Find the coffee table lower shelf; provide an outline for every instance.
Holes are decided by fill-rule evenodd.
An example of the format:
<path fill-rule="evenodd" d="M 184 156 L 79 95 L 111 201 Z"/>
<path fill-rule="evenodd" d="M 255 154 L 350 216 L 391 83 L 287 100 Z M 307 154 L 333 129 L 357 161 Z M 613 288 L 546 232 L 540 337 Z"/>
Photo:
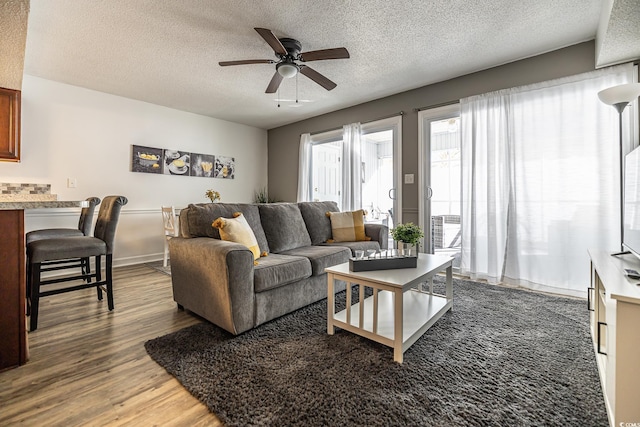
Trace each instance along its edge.
<path fill-rule="evenodd" d="M 349 316 L 346 309 L 335 314 L 333 320 L 333 326 L 338 327 L 395 349 L 394 331 L 395 325 L 394 292 L 381 290 L 377 292 L 378 303 L 377 322 L 374 316 L 375 294 L 364 300 L 364 309 L 360 320 L 360 303 L 356 303 L 350 307 Z M 422 292 L 415 288 L 401 294 L 403 299 L 402 308 L 402 354 L 419 338 L 445 313 L 452 308 L 453 301 L 443 296 Z"/>

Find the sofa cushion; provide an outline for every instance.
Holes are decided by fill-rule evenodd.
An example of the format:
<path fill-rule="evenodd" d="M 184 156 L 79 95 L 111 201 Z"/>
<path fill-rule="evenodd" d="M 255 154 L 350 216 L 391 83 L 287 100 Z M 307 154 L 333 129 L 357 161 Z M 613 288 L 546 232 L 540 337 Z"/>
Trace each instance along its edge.
<path fill-rule="evenodd" d="M 320 243 L 320 246 L 339 246 L 350 249 L 353 256 L 355 256 L 355 251 L 365 251 L 368 249 L 373 249 L 377 251 L 381 250 L 380 243 L 376 240 L 369 240 L 371 241 L 359 242 L 351 242 L 329 243 Z"/>
<path fill-rule="evenodd" d="M 180 215 L 181 233 L 188 231 L 189 235 L 184 237 L 212 237 L 217 239 L 221 238 L 218 230 L 212 227 L 213 221 L 220 217 L 233 217 L 234 212 L 241 212 L 244 216 L 253 231 L 261 251 L 269 252 L 269 246 L 260 219 L 259 211 L 257 205 L 245 204 L 217 203 L 203 203 L 201 204 L 190 204 L 187 209 L 182 210 Z M 185 221 L 185 211 L 186 213 L 186 224 L 182 223 Z"/>
<path fill-rule="evenodd" d="M 332 238 L 331 221 L 326 215 L 327 212 L 340 212 L 337 203 L 333 201 L 324 201 L 322 202 L 302 202 L 298 203 L 299 208 L 303 217 L 307 229 L 311 239 L 312 245 L 316 245 L 327 241 Z"/>
<path fill-rule="evenodd" d="M 261 221 L 269 247 L 272 252 L 279 253 L 291 249 L 304 246 L 309 246 L 311 242 L 305 223 L 297 204 L 287 203 L 276 203 L 272 204 L 262 204 L 258 205 Z"/>
<path fill-rule="evenodd" d="M 378 241 L 370 240 L 372 241 L 343 242 L 335 243 L 321 243 L 320 246 L 336 246 L 345 247 L 350 249 L 353 256 L 355 256 L 355 250 L 379 250 L 381 249 L 380 245 Z"/>
<path fill-rule="evenodd" d="M 351 252 L 348 247 L 334 246 L 312 246 L 302 247 L 282 252 L 282 254 L 297 256 L 302 256 L 308 258 L 311 264 L 312 274 L 315 276 L 324 274 L 324 269 L 341 263 L 347 262 L 351 254 Z"/>
<path fill-rule="evenodd" d="M 248 224 L 243 214 L 238 212 L 234 214 L 234 218 L 227 218 L 219 217 L 213 222 L 212 226 L 218 229 L 222 240 L 239 243 L 247 247 L 253 254 L 255 261 L 260 257 L 260 250 L 254 234 L 251 228 Z"/>
<path fill-rule="evenodd" d="M 330 242 L 342 242 L 365 241 L 372 239 L 365 234 L 364 220 L 365 212 L 361 208 L 360 210 L 344 212 L 327 212 L 331 222 L 332 234 L 332 238 Z"/>
<path fill-rule="evenodd" d="M 260 259 L 260 264 L 254 267 L 254 289 L 256 293 L 286 285 L 311 276 L 311 264 L 308 258 L 278 254 L 272 254 L 268 256 Z"/>

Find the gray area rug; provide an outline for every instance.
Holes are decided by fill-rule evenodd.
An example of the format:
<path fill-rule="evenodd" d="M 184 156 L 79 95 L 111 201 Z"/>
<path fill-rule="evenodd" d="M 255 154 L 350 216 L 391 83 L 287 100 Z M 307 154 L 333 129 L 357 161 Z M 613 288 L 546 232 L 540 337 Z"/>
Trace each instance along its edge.
<path fill-rule="evenodd" d="M 170 263 L 168 263 L 167 267 L 163 267 L 163 261 L 158 261 L 154 262 L 146 263 L 144 265 L 152 269 L 167 275 L 171 277 L 171 270 Z"/>
<path fill-rule="evenodd" d="M 199 399 L 227 425 L 312 426 L 604 426 L 608 423 L 588 328 L 586 302 L 462 280 L 454 280 L 454 309 L 446 314 L 405 353 L 403 364 L 394 363 L 391 349 L 339 329 L 333 337 L 326 334 L 326 299 L 235 337 L 206 322 L 149 341 L 144 345 L 151 357 L 179 380 L 188 391 Z M 344 291 L 338 296 L 344 306 Z"/>

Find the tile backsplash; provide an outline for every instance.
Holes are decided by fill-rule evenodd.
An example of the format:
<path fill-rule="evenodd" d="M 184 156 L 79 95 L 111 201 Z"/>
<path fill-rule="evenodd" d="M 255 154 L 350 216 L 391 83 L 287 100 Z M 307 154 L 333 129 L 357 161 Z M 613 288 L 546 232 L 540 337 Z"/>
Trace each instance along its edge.
<path fill-rule="evenodd" d="M 51 193 L 51 185 L 49 184 L 12 183 L 0 183 L 0 202 L 31 201 L 53 201 L 57 200 L 57 195 Z"/>
<path fill-rule="evenodd" d="M 0 183 L 0 194 L 6 195 L 21 194 L 19 195 L 38 194 L 51 194 L 51 184 L 40 184 L 18 183 Z"/>

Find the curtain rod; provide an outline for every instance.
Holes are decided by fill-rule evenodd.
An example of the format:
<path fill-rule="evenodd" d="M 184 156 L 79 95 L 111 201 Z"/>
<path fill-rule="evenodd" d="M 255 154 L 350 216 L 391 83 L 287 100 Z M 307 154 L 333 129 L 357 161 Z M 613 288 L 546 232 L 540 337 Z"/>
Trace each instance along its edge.
<path fill-rule="evenodd" d="M 429 109 L 437 108 L 456 104 L 460 102 L 459 100 L 454 100 L 450 101 L 438 104 L 427 106 L 420 107 L 416 108 L 413 109 L 414 112 L 417 112 Z"/>
<path fill-rule="evenodd" d="M 400 111 L 400 112 L 370 120 L 369 120 L 365 122 L 361 122 L 361 124 L 367 124 L 373 122 L 390 118 L 398 116 L 402 116 L 405 114 L 404 111 Z M 311 132 L 310 135 L 315 135 L 327 132 L 334 131 L 341 129 L 341 127 L 336 127 L 338 128 L 334 128 Z"/>

